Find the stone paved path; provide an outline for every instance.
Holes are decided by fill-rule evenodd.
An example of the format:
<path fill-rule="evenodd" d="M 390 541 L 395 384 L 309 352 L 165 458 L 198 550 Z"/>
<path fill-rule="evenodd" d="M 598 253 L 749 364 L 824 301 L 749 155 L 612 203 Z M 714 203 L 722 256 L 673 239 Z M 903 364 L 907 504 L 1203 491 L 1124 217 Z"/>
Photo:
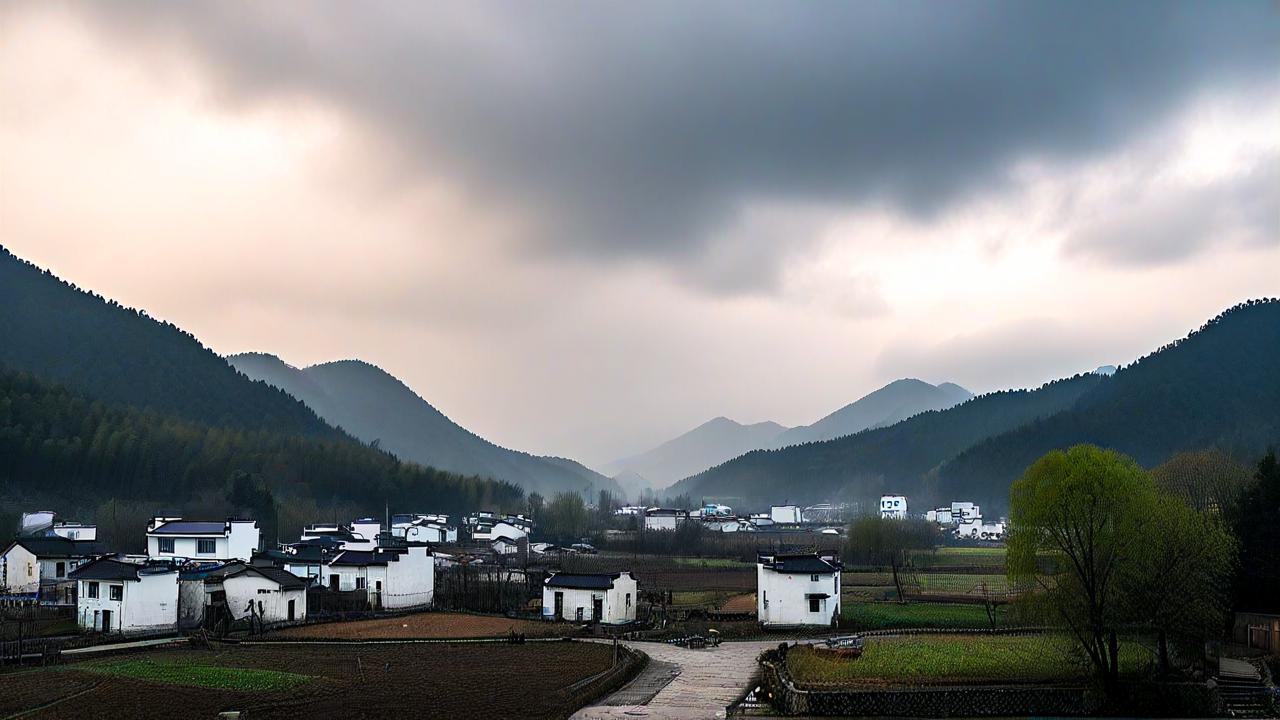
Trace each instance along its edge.
<path fill-rule="evenodd" d="M 673 720 L 699 720 L 725 717 L 725 707 L 743 693 L 757 671 L 756 657 L 764 650 L 778 645 L 778 641 L 725 642 L 716 648 L 693 650 L 663 643 L 635 642 L 627 645 L 648 654 L 651 663 L 635 680 L 593 706 L 578 711 L 570 720 L 604 720 L 622 718 L 669 718 Z"/>

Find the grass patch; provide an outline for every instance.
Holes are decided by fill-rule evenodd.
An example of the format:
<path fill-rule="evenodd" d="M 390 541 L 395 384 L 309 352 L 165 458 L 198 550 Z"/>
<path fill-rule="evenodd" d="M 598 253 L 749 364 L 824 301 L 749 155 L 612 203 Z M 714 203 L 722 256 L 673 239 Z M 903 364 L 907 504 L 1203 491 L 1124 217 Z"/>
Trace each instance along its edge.
<path fill-rule="evenodd" d="M 917 567 L 976 566 L 986 566 L 1001 567 L 1005 566 L 1006 549 L 1002 547 L 941 547 L 931 550 L 915 550 L 911 555 L 912 564 Z"/>
<path fill-rule="evenodd" d="M 842 618 L 853 623 L 857 629 L 871 630 L 913 628 L 949 628 L 966 629 L 991 627 L 985 607 L 980 605 L 935 603 L 851 602 L 842 605 Z M 996 626 L 1006 624 L 1008 610 L 1007 606 L 996 606 Z"/>
<path fill-rule="evenodd" d="M 75 669 L 104 674 L 120 676 L 168 684 L 217 689 L 255 691 L 288 689 L 311 681 L 312 677 L 286 672 L 199 664 L 174 660 L 123 659 L 77 665 Z"/>
<path fill-rule="evenodd" d="M 1072 642 L 1062 635 L 1000 636 L 943 635 L 914 637 L 868 638 L 861 657 L 853 659 L 842 658 L 804 646 L 793 647 L 787 654 L 787 666 L 798 684 L 812 686 L 872 686 L 941 684 L 1075 682 L 1089 679 L 1089 668 L 1077 661 Z M 1151 652 L 1137 643 L 1125 642 L 1120 647 L 1121 673 L 1130 676 L 1146 671 L 1150 664 Z"/>

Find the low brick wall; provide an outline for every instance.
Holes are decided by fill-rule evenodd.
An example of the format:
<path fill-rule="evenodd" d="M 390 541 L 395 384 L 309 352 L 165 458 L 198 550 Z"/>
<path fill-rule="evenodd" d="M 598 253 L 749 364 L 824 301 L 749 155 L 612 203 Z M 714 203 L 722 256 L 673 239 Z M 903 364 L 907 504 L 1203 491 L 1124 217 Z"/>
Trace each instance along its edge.
<path fill-rule="evenodd" d="M 765 696 L 778 711 L 787 715 L 841 716 L 908 716 L 938 718 L 955 717 L 1039 716 L 1091 716 L 1101 712 L 1149 717 L 1210 717 L 1221 714 L 1222 704 L 1216 688 L 1204 683 L 1131 683 L 1124 686 L 1115 703 L 1109 703 L 1101 691 L 1091 686 L 983 685 L 880 689 L 803 689 L 796 686 L 785 666 L 785 662 L 775 649 L 761 655 L 761 684 Z"/>

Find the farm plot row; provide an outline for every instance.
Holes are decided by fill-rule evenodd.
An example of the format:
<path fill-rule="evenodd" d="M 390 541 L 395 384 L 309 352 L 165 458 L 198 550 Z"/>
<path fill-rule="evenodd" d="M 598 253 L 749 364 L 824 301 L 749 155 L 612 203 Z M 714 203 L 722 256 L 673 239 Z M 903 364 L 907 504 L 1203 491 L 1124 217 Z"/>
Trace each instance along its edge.
<path fill-rule="evenodd" d="M 1060 635 L 1039 634 L 1010 636 L 964 635 L 957 634 L 868 638 L 860 658 L 842 657 L 807 646 L 796 646 L 787 653 L 786 666 L 799 686 L 810 687 L 902 687 L 930 685 L 993 683 L 1046 683 L 1069 682 L 1086 679 L 1089 667 L 1082 663 L 1069 639 Z M 1120 648 L 1121 671 L 1124 676 L 1134 676 L 1146 671 L 1153 660 L 1150 650 L 1136 642 L 1122 642 Z"/>
<path fill-rule="evenodd" d="M 139 717 L 158 718 L 212 717 L 224 710 L 243 710 L 251 718 L 383 718 L 403 715 L 408 708 L 414 718 L 505 717 L 562 718 L 573 712 L 567 687 L 612 666 L 612 648 L 602 644 L 568 642 L 528 644 L 411 644 L 363 646 L 330 645 L 262 645 L 202 650 L 190 648 L 112 657 L 58 668 L 44 668 L 0 675 L 0 710 L 19 713 L 87 689 L 85 693 L 30 714 L 31 718 Z M 536 668 L 537 672 L 502 672 L 501 668 Z"/>

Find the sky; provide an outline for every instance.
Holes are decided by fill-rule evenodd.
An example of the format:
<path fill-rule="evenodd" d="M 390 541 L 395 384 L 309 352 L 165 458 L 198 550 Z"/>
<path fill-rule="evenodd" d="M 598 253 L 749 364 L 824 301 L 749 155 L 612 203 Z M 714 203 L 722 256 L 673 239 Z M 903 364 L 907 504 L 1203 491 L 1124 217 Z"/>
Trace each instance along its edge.
<path fill-rule="evenodd" d="M 1127 364 L 1246 298 L 1280 295 L 1280 14 L 1276 2 L 686 2 L 129 2 L 94 4 L 0 0 L 0 244 L 66 279 L 186 328 L 217 352 L 270 351 L 296 366 L 356 357 L 384 367 L 461 425 L 508 447 L 602 463 L 647 449 L 714 416 L 805 425 L 897 377 L 956 382 L 976 392 L 1031 386 L 1106 364 Z"/>

